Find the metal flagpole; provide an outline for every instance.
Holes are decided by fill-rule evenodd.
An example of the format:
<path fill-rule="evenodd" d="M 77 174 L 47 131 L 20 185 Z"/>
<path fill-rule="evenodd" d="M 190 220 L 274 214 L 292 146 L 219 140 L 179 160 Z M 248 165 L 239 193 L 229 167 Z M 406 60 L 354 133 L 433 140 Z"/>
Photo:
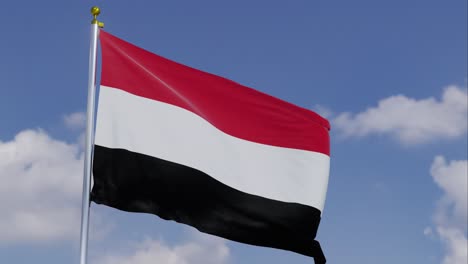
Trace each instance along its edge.
<path fill-rule="evenodd" d="M 94 137 L 94 119 L 96 84 L 95 85 L 96 73 L 97 42 L 99 31 L 99 27 L 103 27 L 103 23 L 98 21 L 97 17 L 100 13 L 100 9 L 96 6 L 91 8 L 91 14 L 93 15 L 93 19 L 91 22 L 91 36 L 90 45 L 88 90 L 87 107 L 87 121 L 85 143 L 84 172 L 82 202 L 81 229 L 80 256 L 80 264 L 87 264 L 88 235 L 89 225 L 90 203 L 91 174 L 92 166 L 92 157 Z"/>

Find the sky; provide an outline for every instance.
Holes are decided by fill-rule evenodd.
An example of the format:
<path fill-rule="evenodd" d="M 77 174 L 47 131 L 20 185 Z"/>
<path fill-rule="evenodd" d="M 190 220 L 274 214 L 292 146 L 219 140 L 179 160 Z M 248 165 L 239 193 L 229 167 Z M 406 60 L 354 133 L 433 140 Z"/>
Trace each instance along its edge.
<path fill-rule="evenodd" d="M 169 59 L 219 75 L 317 112 L 328 118 L 331 124 L 331 169 L 327 199 L 317 237 L 330 263 L 367 264 L 408 263 L 467 264 L 467 104 L 467 1 L 404 0 L 384 1 L 361 0 L 349 1 L 281 1 L 277 0 L 237 1 L 146 1 L 140 0 L 24 1 L 4 1 L 0 10 L 0 118 L 0 263 L 45 263 L 49 264 L 78 263 L 83 157 L 83 137 L 85 118 L 90 29 L 90 7 L 97 4 L 103 10 L 100 19 L 108 32 Z M 281 263 L 298 264 L 313 263 L 313 259 L 290 252 L 246 245 L 202 234 L 190 227 L 162 220 L 153 215 L 122 212 L 108 207 L 92 204 L 89 249 L 89 264 L 194 264 Z"/>

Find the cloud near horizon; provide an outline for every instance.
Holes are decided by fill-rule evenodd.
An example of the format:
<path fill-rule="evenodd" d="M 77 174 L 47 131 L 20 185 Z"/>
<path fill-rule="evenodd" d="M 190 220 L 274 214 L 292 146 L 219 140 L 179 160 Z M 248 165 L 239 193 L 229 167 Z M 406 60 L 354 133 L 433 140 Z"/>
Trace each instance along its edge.
<path fill-rule="evenodd" d="M 436 156 L 431 167 L 430 172 L 434 181 L 443 191 L 443 195 L 437 203 L 434 215 L 435 232 L 444 245 L 446 250 L 442 264 L 464 264 L 468 263 L 468 256 L 467 223 L 468 219 L 467 215 L 468 205 L 468 160 L 460 160 L 447 162 L 443 156 Z M 432 231 L 425 231 L 429 235 Z"/>
<path fill-rule="evenodd" d="M 132 252 L 123 253 L 117 251 L 92 262 L 92 264 L 152 264 L 156 263 L 173 264 L 227 264 L 230 256 L 230 251 L 226 244 L 224 239 L 214 237 L 200 234 L 196 234 L 194 238 L 178 245 L 170 246 L 159 240 L 147 239 L 133 246 Z"/>
<path fill-rule="evenodd" d="M 13 140 L 5 142 L 0 141 L 0 189 L 0 212 L 0 243 L 39 242 L 76 238 L 79 232 L 80 220 L 80 212 L 83 160 L 82 154 L 76 144 L 71 144 L 51 138 L 47 133 L 41 130 L 25 130 L 18 133 Z"/>
<path fill-rule="evenodd" d="M 71 129 L 77 130 L 81 135 L 73 142 L 69 143 L 52 137 L 45 131 L 40 129 L 28 129 L 18 132 L 13 139 L 8 141 L 0 141 L 0 179 L 2 183 L 0 187 L 0 199 L 4 202 L 0 204 L 0 244 L 37 243 L 65 241 L 78 241 L 80 228 L 83 172 L 83 131 L 85 123 L 84 114 L 79 112 L 63 116 L 63 125 Z M 113 223 L 102 223 L 102 215 L 94 212 L 90 227 L 90 239 L 102 239 L 113 227 Z"/>
<path fill-rule="evenodd" d="M 423 99 L 415 99 L 402 95 L 396 95 L 380 100 L 376 106 L 355 114 L 347 112 L 340 114 L 332 120 L 333 126 L 339 130 L 345 137 L 360 137 L 375 134 L 385 134 L 390 135 L 396 138 L 401 142 L 407 144 L 419 144 L 441 139 L 449 139 L 461 137 L 466 134 L 468 125 L 467 117 L 468 105 L 468 100 L 467 89 L 453 85 L 444 89 L 440 100 L 431 97 Z"/>

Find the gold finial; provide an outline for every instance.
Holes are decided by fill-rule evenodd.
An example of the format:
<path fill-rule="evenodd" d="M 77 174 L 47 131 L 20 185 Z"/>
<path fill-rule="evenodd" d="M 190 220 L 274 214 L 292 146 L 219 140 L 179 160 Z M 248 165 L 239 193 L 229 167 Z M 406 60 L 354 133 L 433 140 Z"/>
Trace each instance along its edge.
<path fill-rule="evenodd" d="M 100 13 L 100 8 L 96 6 L 93 6 L 91 9 L 91 13 L 93 16 L 93 21 L 92 19 L 91 24 L 96 24 L 101 28 L 105 27 L 104 26 L 104 23 L 97 20 L 97 17 Z"/>
<path fill-rule="evenodd" d="M 91 9 L 91 14 L 96 18 L 100 13 L 100 8 L 96 6 L 93 6 Z"/>

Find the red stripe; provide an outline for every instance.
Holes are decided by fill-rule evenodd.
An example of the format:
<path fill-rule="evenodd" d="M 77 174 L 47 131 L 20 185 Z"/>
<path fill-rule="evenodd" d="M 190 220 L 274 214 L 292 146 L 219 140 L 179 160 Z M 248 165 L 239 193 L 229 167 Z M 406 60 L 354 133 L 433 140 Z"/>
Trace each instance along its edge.
<path fill-rule="evenodd" d="M 117 88 L 138 96 L 167 103 L 183 108 L 200 116 L 222 131 L 232 136 L 259 143 L 276 146 L 320 152 L 329 155 L 329 122 L 313 112 L 223 78 L 174 62 L 142 49 L 101 30 L 100 35 L 102 54 L 102 68 L 101 85 Z"/>

